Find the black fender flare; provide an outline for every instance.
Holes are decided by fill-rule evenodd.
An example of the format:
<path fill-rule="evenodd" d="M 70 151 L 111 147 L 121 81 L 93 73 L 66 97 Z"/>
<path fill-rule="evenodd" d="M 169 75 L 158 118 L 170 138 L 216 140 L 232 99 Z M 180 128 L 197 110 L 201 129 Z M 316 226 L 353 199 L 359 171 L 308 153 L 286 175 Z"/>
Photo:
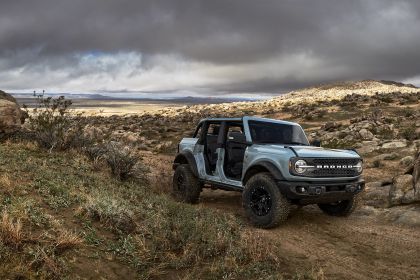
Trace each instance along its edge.
<path fill-rule="evenodd" d="M 260 172 L 266 172 L 268 171 L 273 177 L 276 181 L 279 181 L 284 180 L 284 177 L 280 170 L 272 163 L 268 161 L 262 161 L 254 164 L 249 167 L 248 168 L 245 173 L 242 180 L 242 184 L 245 186 L 246 182 L 254 175 Z"/>
<path fill-rule="evenodd" d="M 174 171 L 180 164 L 189 164 L 191 170 L 196 177 L 200 177 L 198 175 L 198 171 L 196 161 L 192 153 L 190 152 L 182 152 L 178 154 L 177 154 L 173 163 L 173 165 L 172 167 Z"/>

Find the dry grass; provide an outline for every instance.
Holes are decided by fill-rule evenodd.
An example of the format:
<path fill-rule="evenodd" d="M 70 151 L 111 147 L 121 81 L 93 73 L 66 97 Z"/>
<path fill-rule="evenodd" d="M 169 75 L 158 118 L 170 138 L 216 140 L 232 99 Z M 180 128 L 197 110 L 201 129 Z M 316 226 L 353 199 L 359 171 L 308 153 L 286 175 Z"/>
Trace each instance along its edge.
<path fill-rule="evenodd" d="M 145 164 L 150 167 L 150 172 L 148 175 L 148 180 L 153 191 L 160 194 L 166 193 L 170 193 L 172 189 L 172 179 L 173 171 L 172 169 L 173 157 L 169 157 L 164 155 L 152 156 L 145 154 L 143 156 L 145 160 Z"/>
<path fill-rule="evenodd" d="M 42 267 L 43 275 L 46 271 L 47 278 L 58 279 L 59 279 L 62 274 L 62 268 L 53 255 L 46 253 L 48 252 L 48 248 L 40 247 L 34 253 L 33 260 L 30 264 L 30 267 L 32 267 L 40 271 Z"/>
<path fill-rule="evenodd" d="M 2 174 L 0 177 L 0 189 L 2 192 L 10 194 L 14 189 L 15 186 L 13 182 L 8 174 Z"/>
<path fill-rule="evenodd" d="M 0 225 L 0 236 L 3 243 L 7 245 L 11 246 L 15 248 L 19 248 L 21 245 L 23 241 L 22 224 L 20 220 L 20 219 L 15 220 L 10 217 L 7 211 L 3 211 L 2 213 L 2 217 Z"/>
<path fill-rule="evenodd" d="M 280 246 L 279 248 L 280 243 L 272 240 L 266 239 L 263 235 L 258 233 L 258 232 L 247 230 L 241 233 L 241 241 L 248 250 L 249 254 L 250 254 L 253 261 L 263 261 L 269 259 L 276 263 L 280 263 L 280 259 L 277 252 L 281 251 Z"/>
<path fill-rule="evenodd" d="M 81 245 L 83 242 L 82 238 L 77 234 L 69 231 L 63 230 L 61 232 L 56 239 L 55 244 L 54 243 L 55 252 L 60 253 L 61 253 L 67 250 L 75 248 Z"/>
<path fill-rule="evenodd" d="M 105 192 L 100 191 L 93 194 L 93 196 L 88 196 L 85 204 L 78 210 L 80 214 L 84 215 L 93 220 L 98 221 L 107 226 L 113 230 L 129 233 L 133 232 L 136 228 L 135 216 L 133 212 L 128 205 L 124 205 L 118 197 L 111 196 Z"/>

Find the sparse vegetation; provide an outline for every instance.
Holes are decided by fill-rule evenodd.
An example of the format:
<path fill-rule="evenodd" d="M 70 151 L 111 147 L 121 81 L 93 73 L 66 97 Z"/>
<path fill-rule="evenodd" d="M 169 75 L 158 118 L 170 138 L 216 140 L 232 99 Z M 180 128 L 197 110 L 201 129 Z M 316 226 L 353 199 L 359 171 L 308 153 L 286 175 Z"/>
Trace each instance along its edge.
<path fill-rule="evenodd" d="M 93 162 L 95 166 L 99 167 L 101 161 L 105 161 L 110 168 L 113 175 L 117 178 L 123 181 L 130 179 L 145 180 L 146 174 L 149 170 L 143 164 L 136 147 L 123 144 L 119 142 L 111 141 L 108 144 L 90 146 L 84 150 L 87 155 Z"/>
<path fill-rule="evenodd" d="M 22 228 L 22 224 L 19 218 L 15 220 L 10 217 L 8 212 L 5 209 L 2 214 L 0 225 L 0 239 L 3 244 L 10 246 L 15 249 L 18 249 L 22 243 L 23 239 Z"/>
<path fill-rule="evenodd" d="M 411 117 L 415 115 L 415 111 L 409 107 L 404 107 L 406 108 L 399 109 L 397 113 L 402 116 L 407 118 Z"/>
<path fill-rule="evenodd" d="M 394 131 L 391 129 L 387 127 L 382 127 L 384 128 L 379 128 L 377 132 L 375 133 L 382 139 L 387 139 L 385 140 L 393 139 L 394 137 Z"/>
<path fill-rule="evenodd" d="M 47 153 L 35 146 L 8 143 L 0 145 L 0 168 L 2 172 L 13 172 L 15 178 L 21 184 L 20 189 L 11 189 L 9 194 L 1 193 L 0 197 L 3 201 L 9 196 L 10 202 L 3 212 L 1 235 L 2 244 L 9 246 L 2 249 L 2 268 L 0 274 L 5 272 L 29 275 L 43 275 L 48 278 L 61 278 L 68 271 L 76 268 L 67 259 L 72 256 L 75 248 L 82 248 L 89 251 L 92 257 L 106 259 L 110 253 L 118 260 L 131 266 L 133 272 L 141 278 L 157 277 L 170 271 L 188 269 L 188 277 L 206 278 L 211 279 L 228 277 L 255 279 L 262 275 L 293 276 L 294 272 L 280 266 L 279 244 L 275 242 L 269 244 L 246 231 L 240 220 L 232 215 L 209 209 L 190 206 L 176 202 L 166 195 L 157 195 L 145 185 L 140 184 L 136 181 L 122 181 L 114 179 L 110 171 L 103 169 L 94 171 L 91 162 L 82 154 L 74 152 Z M 27 199 L 34 188 L 38 194 L 31 203 L 21 201 L 21 197 Z M 28 212 L 27 207 L 40 210 Z M 59 222 L 74 220 L 71 224 Z M 109 249 L 105 251 L 99 250 L 104 246 Z M 15 252 L 16 247 L 23 249 Z M 70 209 L 80 209 L 74 212 Z"/>
<path fill-rule="evenodd" d="M 299 93 L 295 97 L 254 103 L 248 102 L 225 105 L 202 105 L 163 110 L 153 113 L 129 116 L 91 116 L 86 118 L 73 114 L 69 101 L 62 99 L 55 104 L 52 98 L 37 111 L 28 110 L 32 119 L 28 124 L 34 133 L 20 141 L 9 140 L 0 144 L 0 262 L 0 279 L 50 279 L 97 278 L 101 276 L 94 270 L 105 272 L 110 279 L 158 279 L 168 277 L 183 279 L 325 279 L 330 275 L 342 278 L 349 276 L 339 261 L 328 266 L 323 266 L 324 256 L 335 254 L 337 259 L 350 258 L 352 266 L 367 264 L 362 274 L 375 269 L 366 258 L 379 259 L 395 247 L 379 246 L 380 238 L 354 241 L 358 238 L 367 238 L 364 231 L 353 230 L 351 236 L 334 230 L 336 226 L 347 227 L 336 220 L 327 223 L 317 212 L 310 219 L 302 213 L 289 224 L 277 231 L 265 231 L 248 228 L 240 211 L 217 210 L 226 198 L 230 208 L 231 197 L 222 195 L 220 200 L 208 195 L 206 201 L 196 206 L 179 204 L 167 195 L 171 182 L 171 160 L 179 138 L 192 130 L 200 118 L 222 116 L 241 116 L 246 113 L 277 118 L 286 117 L 294 121 L 311 120 L 304 126 L 316 134 L 327 119 L 338 123 L 336 128 L 321 133 L 334 136 L 322 142 L 324 147 L 350 149 L 362 144 L 359 134 L 361 126 L 375 135 L 362 146 L 378 143 L 373 151 L 367 150 L 367 160 L 372 168 L 365 170 L 368 180 L 382 180 L 385 175 L 403 171 L 397 160 L 409 154 L 398 149 L 381 149 L 381 144 L 402 138 L 410 140 L 417 118 L 419 93 L 394 92 L 392 96 L 355 94 L 339 95 L 331 94 L 318 100 L 315 94 L 303 102 Z M 390 268 L 395 261 L 407 264 L 394 269 L 396 274 L 384 268 L 376 270 L 381 275 L 416 278 L 415 259 L 406 259 L 407 255 L 416 256 L 416 250 L 383 259 Z M 325 241 L 338 240 L 345 246 L 363 248 L 363 254 L 358 255 L 354 249 L 347 251 L 336 244 L 324 246 Z M 416 246 L 414 235 L 400 244 L 397 236 L 392 241 L 405 248 Z M 375 160 L 370 159 L 386 151 L 390 156 Z M 149 174 L 150 157 L 158 163 Z M 384 225 L 377 229 L 370 225 L 373 232 L 381 236 Z M 329 274 L 333 266 L 340 266 L 339 274 Z M 306 258 L 311 254 L 321 262 Z M 364 228 L 364 219 L 356 228 Z M 351 92 L 360 92 L 358 88 L 351 87 Z M 391 225 L 383 235 L 392 232 Z M 356 218 L 345 223 L 358 222 Z M 319 221 L 318 227 L 311 226 Z"/>
<path fill-rule="evenodd" d="M 406 139 L 410 141 L 415 140 L 417 138 L 416 131 L 414 126 L 407 126 L 409 127 L 405 127 L 400 130 L 400 135 L 401 137 Z"/>
<path fill-rule="evenodd" d="M 71 148 L 79 148 L 85 146 L 88 140 L 84 135 L 83 131 L 84 125 L 82 121 L 82 115 L 71 112 L 70 107 L 72 103 L 70 100 L 66 100 L 63 96 L 57 98 L 45 97 L 42 94 L 37 97 L 37 106 L 31 110 L 25 107 L 29 117 L 29 124 L 31 129 L 34 133 L 35 139 L 40 146 L 50 150 L 65 150 Z"/>
<path fill-rule="evenodd" d="M 347 141 L 343 139 L 333 139 L 323 144 L 323 147 L 327 148 L 336 149 L 352 149 L 356 148 L 356 146 L 357 142 L 353 140 L 354 141 Z"/>

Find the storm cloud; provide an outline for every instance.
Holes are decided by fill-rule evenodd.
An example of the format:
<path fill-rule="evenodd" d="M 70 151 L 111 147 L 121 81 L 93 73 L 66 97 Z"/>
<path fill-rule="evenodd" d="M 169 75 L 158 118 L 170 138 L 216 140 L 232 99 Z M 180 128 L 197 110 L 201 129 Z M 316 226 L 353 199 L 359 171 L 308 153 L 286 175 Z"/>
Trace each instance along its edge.
<path fill-rule="evenodd" d="M 359 1 L 243 0 L 168 0 L 138 1 L 118 0 L 74 0 L 70 1 L 50 0 L 27 1 L 14 0 L 0 2 L 0 88 L 11 90 L 43 89 L 61 91 L 105 91 L 190 92 L 208 95 L 254 93 L 277 93 L 294 88 L 337 80 L 372 79 L 388 79 L 409 82 L 420 85 L 420 1 L 367 0 Z"/>

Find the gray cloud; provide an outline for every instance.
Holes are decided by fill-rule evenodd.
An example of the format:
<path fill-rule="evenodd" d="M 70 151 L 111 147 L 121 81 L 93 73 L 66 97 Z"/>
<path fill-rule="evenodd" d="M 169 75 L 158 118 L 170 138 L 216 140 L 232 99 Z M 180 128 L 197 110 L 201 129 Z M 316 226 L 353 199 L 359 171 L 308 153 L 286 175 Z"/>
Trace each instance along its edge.
<path fill-rule="evenodd" d="M 420 1 L 362 0 L 345 1 L 323 0 L 316 1 L 290 0 L 211 0 L 184 1 L 180 0 L 121 1 L 105 0 L 76 0 L 68 1 L 46 0 L 31 1 L 15 0 L 0 2 L 0 87 L 15 90 L 42 87 L 64 90 L 111 90 L 121 89 L 145 91 L 166 91 L 186 90 L 221 93 L 264 92 L 274 93 L 287 89 L 334 80 L 363 79 L 367 78 L 390 79 L 420 82 Z"/>

